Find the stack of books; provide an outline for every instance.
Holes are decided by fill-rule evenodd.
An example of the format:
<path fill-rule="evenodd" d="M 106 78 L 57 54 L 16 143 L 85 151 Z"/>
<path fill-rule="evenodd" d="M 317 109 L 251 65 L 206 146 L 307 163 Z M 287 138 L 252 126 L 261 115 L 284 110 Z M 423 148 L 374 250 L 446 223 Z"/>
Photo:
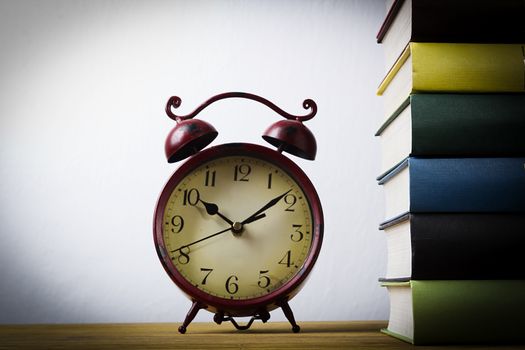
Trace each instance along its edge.
<path fill-rule="evenodd" d="M 497 343 L 525 342 L 525 44 L 525 2 L 520 0 L 491 1 L 477 0 L 396 0 L 388 3 L 389 11 L 377 37 L 384 46 L 387 70 L 377 92 L 384 99 L 385 113 L 377 133 L 382 143 L 382 167 L 378 182 L 384 187 L 386 217 L 380 228 L 386 234 L 388 257 L 386 276 L 379 281 L 388 289 L 390 300 L 390 319 L 385 333 L 415 344 Z"/>

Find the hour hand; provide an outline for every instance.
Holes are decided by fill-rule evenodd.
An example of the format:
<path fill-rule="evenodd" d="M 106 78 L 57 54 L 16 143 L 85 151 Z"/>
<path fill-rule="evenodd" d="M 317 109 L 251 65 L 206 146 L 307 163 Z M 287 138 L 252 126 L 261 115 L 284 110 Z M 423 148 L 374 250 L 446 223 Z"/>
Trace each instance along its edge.
<path fill-rule="evenodd" d="M 198 200 L 203 204 L 205 208 L 207 213 L 210 215 L 217 215 L 226 222 L 230 225 L 231 225 L 235 224 L 229 219 L 219 212 L 218 206 L 216 204 L 203 201 L 204 200 L 200 199 Z"/>

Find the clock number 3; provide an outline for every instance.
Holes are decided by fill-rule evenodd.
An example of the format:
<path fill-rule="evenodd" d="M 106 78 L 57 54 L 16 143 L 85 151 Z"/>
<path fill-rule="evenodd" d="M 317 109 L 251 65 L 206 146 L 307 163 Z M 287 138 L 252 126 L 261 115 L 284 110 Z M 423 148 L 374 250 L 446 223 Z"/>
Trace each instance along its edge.
<path fill-rule="evenodd" d="M 292 226 L 295 230 L 291 235 L 290 237 L 293 242 L 299 242 L 303 239 L 304 235 L 300 230 L 302 226 L 302 225 L 297 224 L 293 224 Z"/>

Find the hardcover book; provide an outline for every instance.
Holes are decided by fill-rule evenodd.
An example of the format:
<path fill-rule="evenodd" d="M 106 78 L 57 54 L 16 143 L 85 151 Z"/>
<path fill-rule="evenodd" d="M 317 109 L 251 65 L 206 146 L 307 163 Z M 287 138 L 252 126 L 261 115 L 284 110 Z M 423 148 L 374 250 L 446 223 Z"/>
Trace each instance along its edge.
<path fill-rule="evenodd" d="M 506 213 L 410 213 L 396 219 L 385 222 L 379 228 L 385 232 L 387 243 L 388 255 L 386 276 L 379 281 L 437 280 L 476 279 L 525 279 L 525 272 L 523 258 L 525 216 L 521 213 L 514 214 Z"/>
<path fill-rule="evenodd" d="M 380 136 L 382 151 L 382 164 L 381 171 L 385 172 L 408 156 L 457 157 L 482 156 L 486 157 L 517 156 L 525 155 L 525 94 L 414 94 L 409 96 L 390 118 L 377 131 L 376 136 Z"/>
<path fill-rule="evenodd" d="M 417 43 L 411 42 L 382 81 L 376 93 L 384 97 L 386 117 L 392 115 L 395 111 L 411 93 L 525 93 L 524 59 L 525 55 L 525 46 L 521 44 L 475 44 L 453 43 Z"/>
<path fill-rule="evenodd" d="M 387 71 L 409 42 L 490 43 L 525 43 L 525 28 L 523 24 L 525 12 L 525 2 L 521 0 L 506 0 L 502 1 L 484 0 L 394 0 L 391 5 L 377 36 L 377 42 L 382 43 L 385 53 Z"/>
<path fill-rule="evenodd" d="M 384 186 L 386 220 L 408 213 L 438 212 L 508 212 L 521 213 L 525 212 L 525 158 L 521 157 L 505 158 L 425 158 L 409 157 L 392 170 L 382 175 L 378 179 L 379 184 Z"/>
<path fill-rule="evenodd" d="M 516 343 L 525 341 L 525 316 L 525 281 L 521 280 L 444 280 L 424 281 L 412 280 L 408 282 L 383 282 L 382 285 L 388 289 L 390 300 L 390 314 L 388 326 L 383 332 L 416 345 L 494 343 L 501 344 Z"/>

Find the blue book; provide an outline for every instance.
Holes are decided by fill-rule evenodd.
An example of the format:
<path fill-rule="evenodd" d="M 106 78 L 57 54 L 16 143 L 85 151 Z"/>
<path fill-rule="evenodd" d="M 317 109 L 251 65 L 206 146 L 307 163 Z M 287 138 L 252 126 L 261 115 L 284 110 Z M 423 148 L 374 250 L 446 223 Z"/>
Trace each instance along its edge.
<path fill-rule="evenodd" d="M 380 185 L 384 185 L 386 218 L 390 219 L 403 215 L 408 212 L 415 213 L 454 212 L 525 212 L 525 158 L 520 157 L 506 158 L 426 158 L 408 157 L 396 167 L 377 178 Z"/>

